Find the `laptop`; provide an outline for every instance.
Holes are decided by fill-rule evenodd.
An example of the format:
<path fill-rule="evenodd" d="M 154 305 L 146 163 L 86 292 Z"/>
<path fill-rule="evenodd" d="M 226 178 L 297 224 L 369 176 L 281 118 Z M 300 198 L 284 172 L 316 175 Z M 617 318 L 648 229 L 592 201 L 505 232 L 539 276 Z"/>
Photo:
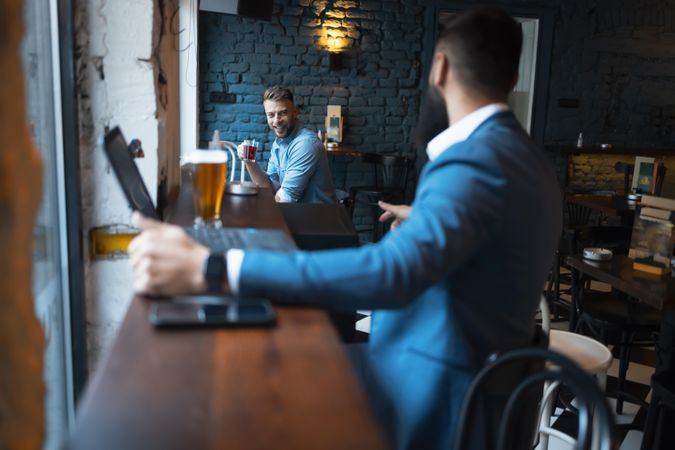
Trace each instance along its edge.
<path fill-rule="evenodd" d="M 245 249 L 264 249 L 282 251 L 296 250 L 296 244 L 282 231 L 275 229 L 254 228 L 208 227 L 184 227 L 185 231 L 194 239 L 214 251 L 221 252 L 236 248 Z M 104 149 L 118 181 L 131 208 L 150 218 L 161 220 L 152 201 L 150 194 L 130 153 L 126 142 L 119 128 L 115 128 L 106 134 Z"/>

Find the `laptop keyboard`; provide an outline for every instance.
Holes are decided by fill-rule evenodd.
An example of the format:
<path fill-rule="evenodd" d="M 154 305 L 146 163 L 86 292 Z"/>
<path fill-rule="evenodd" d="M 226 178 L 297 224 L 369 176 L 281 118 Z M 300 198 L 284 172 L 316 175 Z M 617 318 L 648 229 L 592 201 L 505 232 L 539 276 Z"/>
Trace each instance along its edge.
<path fill-rule="evenodd" d="M 231 249 L 262 249 L 286 251 L 295 249 L 296 247 L 289 237 L 279 230 L 271 229 L 237 228 L 222 228 L 201 227 L 197 228 L 185 228 L 187 234 L 197 241 L 213 250 L 222 252 Z"/>

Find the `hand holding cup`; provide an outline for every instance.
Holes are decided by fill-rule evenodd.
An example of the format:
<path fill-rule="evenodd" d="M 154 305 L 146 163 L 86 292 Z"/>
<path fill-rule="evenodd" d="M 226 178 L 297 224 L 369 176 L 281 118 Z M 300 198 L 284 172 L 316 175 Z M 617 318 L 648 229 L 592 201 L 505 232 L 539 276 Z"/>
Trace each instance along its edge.
<path fill-rule="evenodd" d="M 249 142 L 245 141 L 244 142 L 238 145 L 237 148 L 237 154 L 240 160 L 242 160 L 246 159 L 248 147 L 248 143 Z"/>

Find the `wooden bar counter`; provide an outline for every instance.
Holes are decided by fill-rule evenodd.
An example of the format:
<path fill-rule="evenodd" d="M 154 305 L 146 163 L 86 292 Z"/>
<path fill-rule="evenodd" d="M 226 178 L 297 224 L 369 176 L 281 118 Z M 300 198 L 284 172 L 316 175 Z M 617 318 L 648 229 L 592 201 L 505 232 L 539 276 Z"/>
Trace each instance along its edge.
<path fill-rule="evenodd" d="M 305 308 L 277 307 L 277 326 L 270 328 L 231 328 L 161 331 L 154 329 L 148 322 L 149 299 L 138 297 L 132 301 L 113 347 L 91 378 L 78 410 L 76 423 L 67 447 L 73 449 L 266 449 L 281 448 L 304 449 L 378 449 L 387 447 L 339 340 L 324 312 Z M 222 213 L 224 226 L 276 227 L 288 231 L 270 190 L 263 190 L 253 197 L 224 196 Z M 192 208 L 188 189 L 184 189 L 178 199 L 175 211 L 169 216 L 173 223 L 190 224 Z"/>

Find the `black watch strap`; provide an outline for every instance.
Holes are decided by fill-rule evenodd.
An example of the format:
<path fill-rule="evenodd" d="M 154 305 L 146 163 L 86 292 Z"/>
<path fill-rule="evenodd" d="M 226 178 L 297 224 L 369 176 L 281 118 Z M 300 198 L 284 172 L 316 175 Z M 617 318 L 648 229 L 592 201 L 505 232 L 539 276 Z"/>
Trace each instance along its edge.
<path fill-rule="evenodd" d="M 203 270 L 205 280 L 207 284 L 207 291 L 210 293 L 223 293 L 223 283 L 227 274 L 227 266 L 225 253 L 210 253 L 205 262 Z"/>

